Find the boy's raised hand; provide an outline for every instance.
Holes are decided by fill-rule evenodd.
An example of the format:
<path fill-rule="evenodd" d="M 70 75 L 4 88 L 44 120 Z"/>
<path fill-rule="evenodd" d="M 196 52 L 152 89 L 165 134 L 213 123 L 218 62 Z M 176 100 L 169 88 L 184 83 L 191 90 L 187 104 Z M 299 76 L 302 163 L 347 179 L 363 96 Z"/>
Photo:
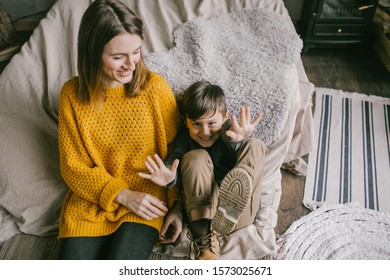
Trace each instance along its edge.
<path fill-rule="evenodd" d="M 258 114 L 252 122 L 251 120 L 251 116 L 250 107 L 240 107 L 240 125 L 238 122 L 236 116 L 232 115 L 231 118 L 231 127 L 226 131 L 226 135 L 229 137 L 232 142 L 239 142 L 251 136 L 252 132 L 253 132 L 260 121 L 262 117 L 261 113 Z"/>
<path fill-rule="evenodd" d="M 138 172 L 139 176 L 143 178 L 148 179 L 157 184 L 161 186 L 165 186 L 173 181 L 176 177 L 177 169 L 179 164 L 179 160 L 177 158 L 173 161 L 171 169 L 165 166 L 165 165 L 160 157 L 156 154 L 154 156 L 155 161 L 149 156 L 148 155 L 146 162 L 145 160 L 145 165 L 149 171 L 151 173 L 150 174 Z"/>

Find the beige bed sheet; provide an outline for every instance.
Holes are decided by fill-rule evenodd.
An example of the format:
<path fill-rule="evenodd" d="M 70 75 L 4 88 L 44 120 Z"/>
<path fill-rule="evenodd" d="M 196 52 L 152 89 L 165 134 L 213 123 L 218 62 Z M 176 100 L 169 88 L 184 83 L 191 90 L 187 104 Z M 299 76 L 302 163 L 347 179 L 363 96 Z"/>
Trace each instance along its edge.
<path fill-rule="evenodd" d="M 84 11 L 92 1 L 88 0 L 58 0 L 34 32 L 19 54 L 15 55 L 0 77 L 0 91 L 1 95 L 0 112 L 0 176 L 0 205 L 12 215 L 21 232 L 42 236 L 56 233 L 60 208 L 66 189 L 59 170 L 57 139 L 57 113 L 59 92 L 62 84 L 72 76 L 76 75 L 76 51 L 78 26 Z M 305 166 L 300 157 L 310 152 L 312 145 L 311 99 L 313 88 L 304 71 L 301 60 L 297 63 L 285 77 L 289 82 L 292 100 L 289 116 L 279 139 L 270 145 L 265 170 L 260 209 L 254 224 L 225 238 L 222 243 L 222 259 L 257 259 L 267 255 L 276 255 L 276 239 L 274 229 L 276 225 L 281 192 L 281 174 L 280 169 L 283 163 L 289 162 L 292 169 L 298 173 L 305 174 Z M 142 18 L 145 24 L 146 38 L 142 49 L 145 54 L 170 50 L 173 43 L 172 31 L 179 25 L 200 16 L 208 17 L 225 13 L 254 8 L 263 8 L 273 10 L 280 14 L 291 24 L 291 20 L 282 0 L 122 0 Z M 179 244 L 162 248 L 156 248 L 157 251 L 179 255 L 188 253 L 188 241 L 184 235 Z"/>

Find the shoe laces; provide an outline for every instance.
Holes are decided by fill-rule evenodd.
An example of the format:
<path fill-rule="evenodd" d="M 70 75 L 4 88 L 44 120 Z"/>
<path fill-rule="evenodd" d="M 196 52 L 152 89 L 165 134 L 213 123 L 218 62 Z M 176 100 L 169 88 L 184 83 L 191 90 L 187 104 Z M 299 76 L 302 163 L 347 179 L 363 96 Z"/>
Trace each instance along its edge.
<path fill-rule="evenodd" d="M 190 256 L 192 252 L 192 244 L 197 249 L 196 256 L 195 255 L 196 259 L 200 255 L 201 251 L 208 250 L 212 250 L 213 252 L 213 248 L 212 239 L 214 235 L 219 246 L 219 240 L 217 236 L 212 231 L 198 238 L 194 238 L 191 234 L 190 231 L 187 231 L 187 236 L 191 242 L 190 247 Z"/>

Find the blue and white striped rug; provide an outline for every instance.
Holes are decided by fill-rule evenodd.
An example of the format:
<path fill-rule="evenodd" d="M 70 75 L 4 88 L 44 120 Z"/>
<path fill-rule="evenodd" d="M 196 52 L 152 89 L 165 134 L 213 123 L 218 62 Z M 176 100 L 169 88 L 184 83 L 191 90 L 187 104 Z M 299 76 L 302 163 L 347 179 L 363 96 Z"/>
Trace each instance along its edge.
<path fill-rule="evenodd" d="M 309 156 L 308 171 L 305 184 L 305 190 L 303 203 L 310 208 L 314 209 L 323 203 L 328 204 L 355 202 L 366 208 L 390 213 L 390 98 L 385 98 L 324 88 L 316 88 L 314 122 L 316 137 L 316 147 Z"/>

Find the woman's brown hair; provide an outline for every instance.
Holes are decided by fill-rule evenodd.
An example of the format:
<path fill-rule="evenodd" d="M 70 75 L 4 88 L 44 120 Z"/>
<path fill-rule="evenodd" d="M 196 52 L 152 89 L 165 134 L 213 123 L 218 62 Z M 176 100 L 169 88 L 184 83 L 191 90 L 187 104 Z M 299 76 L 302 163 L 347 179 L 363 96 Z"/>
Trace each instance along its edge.
<path fill-rule="evenodd" d="M 82 18 L 79 30 L 78 39 L 78 60 L 77 64 L 79 79 L 78 99 L 83 102 L 88 102 L 94 104 L 101 104 L 104 99 L 102 88 L 100 81 L 101 73 L 102 56 L 105 45 L 114 37 L 121 34 L 126 33 L 137 35 L 144 40 L 143 31 L 143 21 L 133 13 L 126 5 L 119 1 L 113 0 L 96 0 L 86 10 Z M 136 95 L 142 90 L 145 83 L 148 79 L 150 71 L 144 63 L 142 57 L 142 52 L 141 57 L 136 66 L 131 83 L 125 85 L 127 95 L 132 96 Z"/>

